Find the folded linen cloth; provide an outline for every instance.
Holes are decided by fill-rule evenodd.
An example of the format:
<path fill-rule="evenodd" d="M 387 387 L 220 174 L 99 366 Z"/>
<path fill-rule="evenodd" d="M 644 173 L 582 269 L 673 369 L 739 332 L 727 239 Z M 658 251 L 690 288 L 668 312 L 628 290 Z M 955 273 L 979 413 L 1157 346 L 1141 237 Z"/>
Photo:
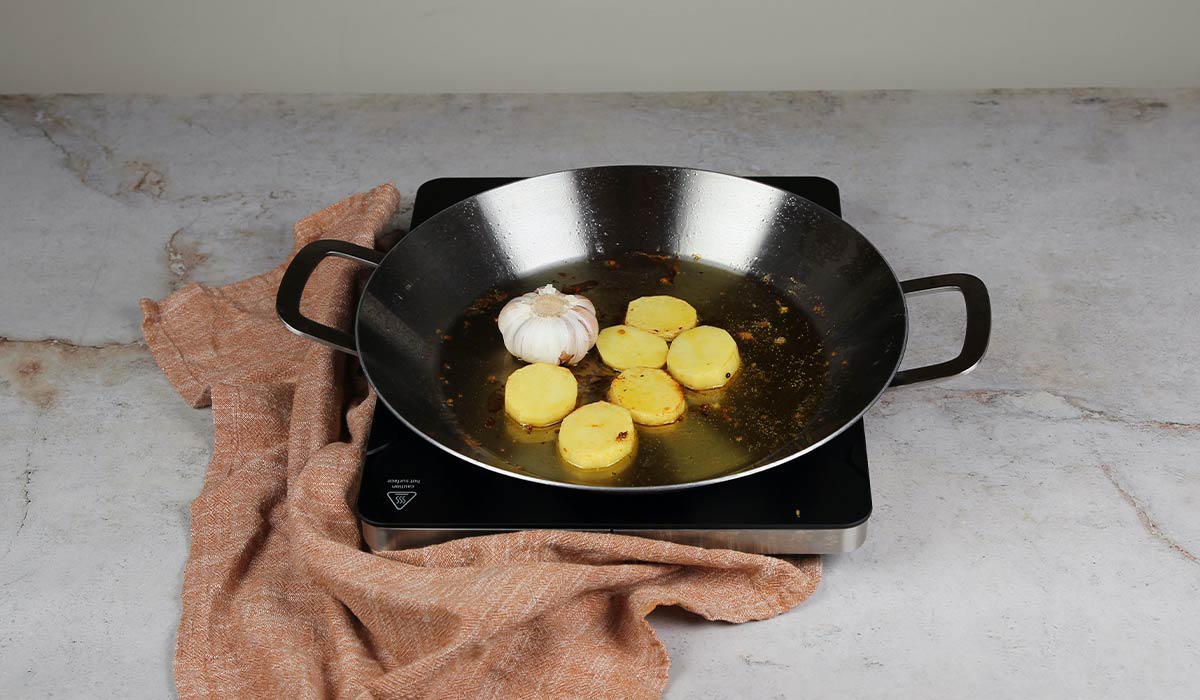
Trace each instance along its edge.
<path fill-rule="evenodd" d="M 289 333 L 274 315 L 274 297 L 284 267 L 225 287 L 187 286 L 158 303 L 142 299 L 144 335 L 155 358 L 176 389 L 194 407 L 212 406 L 216 444 L 201 493 L 191 506 L 191 548 L 185 570 L 175 663 L 180 698 L 656 698 L 664 689 L 670 660 L 644 616 L 659 605 L 677 605 L 712 620 L 739 622 L 774 617 L 813 593 L 822 575 L 819 557 L 807 557 L 794 564 L 779 559 L 600 533 L 537 531 L 468 538 L 415 550 L 376 554 L 364 551 L 353 506 L 362 453 L 375 401 L 355 363 L 340 353 Z M 322 237 L 371 246 L 397 208 L 400 195 L 385 184 L 307 217 L 295 226 L 295 248 Z M 345 324 L 352 316 L 357 269 L 344 261 L 328 260 L 314 276 L 305 295 L 304 313 L 329 324 Z"/>

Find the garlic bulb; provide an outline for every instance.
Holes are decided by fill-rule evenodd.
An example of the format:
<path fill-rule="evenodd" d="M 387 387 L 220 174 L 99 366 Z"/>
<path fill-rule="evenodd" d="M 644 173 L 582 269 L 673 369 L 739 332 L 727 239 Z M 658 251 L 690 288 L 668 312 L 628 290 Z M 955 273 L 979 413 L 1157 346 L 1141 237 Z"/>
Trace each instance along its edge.
<path fill-rule="evenodd" d="M 594 306 L 586 297 L 561 293 L 552 285 L 546 285 L 534 291 L 513 299 L 504 306 L 499 315 L 497 321 L 506 348 L 515 356 L 530 363 L 541 362 L 552 364 L 577 364 L 595 344 L 599 329 Z"/>

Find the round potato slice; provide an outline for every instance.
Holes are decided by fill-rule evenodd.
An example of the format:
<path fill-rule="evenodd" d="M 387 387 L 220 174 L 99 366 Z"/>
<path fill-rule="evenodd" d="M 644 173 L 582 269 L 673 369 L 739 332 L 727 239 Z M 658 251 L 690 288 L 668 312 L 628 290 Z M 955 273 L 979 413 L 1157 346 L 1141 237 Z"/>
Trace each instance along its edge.
<path fill-rule="evenodd" d="M 673 377 L 685 386 L 697 390 L 713 389 L 724 385 L 740 368 L 740 358 L 736 342 L 727 331 L 713 326 L 699 326 L 680 334 L 671 344 L 667 359 L 667 369 Z"/>
<path fill-rule="evenodd" d="M 687 301 L 671 296 L 660 295 L 640 297 L 628 303 L 625 324 L 636 327 L 668 340 L 672 340 L 682 332 L 695 327 L 697 323 L 697 312 Z"/>
<path fill-rule="evenodd" d="M 634 367 L 660 368 L 665 364 L 668 348 L 665 339 L 633 326 L 619 325 L 603 329 L 597 337 L 596 346 L 602 361 L 610 367 L 619 371 Z"/>
<path fill-rule="evenodd" d="M 519 423 L 532 426 L 547 426 L 560 421 L 575 408 L 578 398 L 578 387 L 576 379 L 570 370 L 561 366 L 544 363 L 535 363 L 516 370 L 506 380 L 504 395 L 506 413 Z"/>
<path fill-rule="evenodd" d="M 609 401 L 628 410 L 636 424 L 650 426 L 665 425 L 677 421 L 683 414 L 686 408 L 686 401 L 682 390 L 677 382 L 665 371 L 655 368 L 638 367 L 624 370 L 612 382 L 608 395 Z"/>
<path fill-rule="evenodd" d="M 630 412 L 624 408 L 602 401 L 585 405 L 575 410 L 563 420 L 559 431 L 557 447 L 559 455 L 567 464 L 580 469 L 601 469 L 613 466 L 632 454 L 636 445 L 636 433 Z"/>

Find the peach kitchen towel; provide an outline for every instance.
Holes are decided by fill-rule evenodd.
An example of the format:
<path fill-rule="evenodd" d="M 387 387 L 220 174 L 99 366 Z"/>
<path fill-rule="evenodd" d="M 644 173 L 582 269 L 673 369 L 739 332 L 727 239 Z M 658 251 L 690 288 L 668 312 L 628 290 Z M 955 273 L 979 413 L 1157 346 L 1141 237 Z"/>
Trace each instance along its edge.
<path fill-rule="evenodd" d="M 820 581 L 820 558 L 808 556 L 797 565 L 773 558 L 600 533 L 533 531 L 464 539 L 420 549 L 375 555 L 364 550 L 353 507 L 357 475 L 375 401 L 352 359 L 288 332 L 274 315 L 274 298 L 282 268 L 224 287 L 187 286 L 160 302 L 142 301 L 144 335 L 158 363 L 182 396 L 195 407 L 212 406 L 216 444 L 201 493 L 191 506 L 191 548 L 185 571 L 174 669 L 180 698 L 656 698 L 662 694 L 670 661 L 644 616 L 659 605 L 677 605 L 711 620 L 738 622 L 767 618 L 792 608 L 811 594 Z M 335 238 L 370 247 L 398 207 L 399 194 L 385 184 L 305 218 L 294 227 L 296 248 L 319 238 Z M 305 313 L 328 324 L 349 322 L 361 269 L 331 259 L 315 275 L 306 294 Z"/>

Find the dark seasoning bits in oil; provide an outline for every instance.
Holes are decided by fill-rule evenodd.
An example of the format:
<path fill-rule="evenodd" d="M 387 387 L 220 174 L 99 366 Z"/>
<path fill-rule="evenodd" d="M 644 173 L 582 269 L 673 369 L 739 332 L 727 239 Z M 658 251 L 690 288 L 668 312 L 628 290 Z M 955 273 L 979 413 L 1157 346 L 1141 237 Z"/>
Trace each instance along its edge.
<path fill-rule="evenodd" d="M 463 434 L 469 435 L 510 469 L 556 480 L 575 480 L 579 476 L 561 463 L 556 450 L 555 429 L 524 430 L 504 414 L 503 384 L 511 372 L 523 365 L 506 352 L 493 320 L 507 299 L 550 282 L 566 293 L 583 293 L 595 304 L 601 329 L 623 323 L 626 303 L 640 296 L 661 294 L 664 277 L 674 286 L 670 292 L 697 307 L 701 324 L 722 327 L 737 339 L 743 367 L 726 387 L 703 392 L 685 391 L 689 409 L 681 421 L 666 427 L 638 429 L 637 457 L 631 466 L 604 474 L 600 483 L 639 485 L 672 483 L 716 476 L 771 454 L 794 439 L 798 431 L 810 421 L 827 381 L 827 358 L 809 314 L 810 304 L 793 303 L 768 283 L 697 262 L 654 253 L 643 253 L 563 266 L 481 295 L 453 327 L 437 334 L 451 337 L 441 344 L 446 396 L 464 395 L 448 407 Z M 579 387 L 579 405 L 607 399 L 607 390 L 617 372 L 603 365 L 593 349 L 580 364 L 571 368 Z M 469 323 L 469 316 L 493 321 Z"/>

